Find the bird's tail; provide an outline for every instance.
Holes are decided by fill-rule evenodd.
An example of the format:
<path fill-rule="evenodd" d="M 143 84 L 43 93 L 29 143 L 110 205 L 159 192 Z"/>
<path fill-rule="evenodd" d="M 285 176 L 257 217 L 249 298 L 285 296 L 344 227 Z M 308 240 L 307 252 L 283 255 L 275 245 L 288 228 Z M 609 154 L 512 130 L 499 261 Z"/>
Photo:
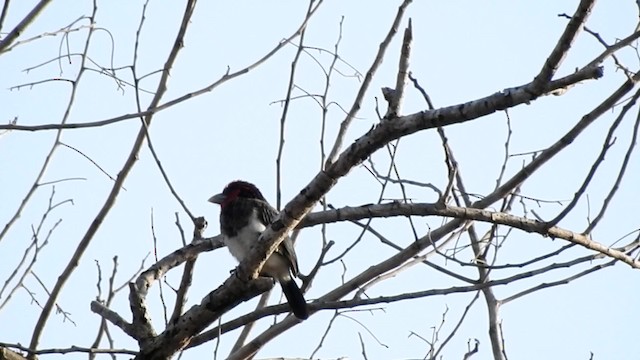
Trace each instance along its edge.
<path fill-rule="evenodd" d="M 308 318 L 309 314 L 306 302 L 301 290 L 293 279 L 291 278 L 280 282 L 283 292 L 294 315 L 298 318 L 303 320 Z"/>

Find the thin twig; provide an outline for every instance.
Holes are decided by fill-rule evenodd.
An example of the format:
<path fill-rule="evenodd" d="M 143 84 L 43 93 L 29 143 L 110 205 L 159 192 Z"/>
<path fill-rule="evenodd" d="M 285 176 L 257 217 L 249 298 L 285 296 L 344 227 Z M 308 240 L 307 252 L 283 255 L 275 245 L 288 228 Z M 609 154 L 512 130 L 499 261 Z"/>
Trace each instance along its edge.
<path fill-rule="evenodd" d="M 127 160 L 119 173 L 119 175 L 101 209 L 90 225 L 61 275 L 60 275 L 44 308 L 40 315 L 30 342 L 30 348 L 37 348 L 45 325 L 53 306 L 63 287 L 80 262 L 81 258 L 102 222 L 113 206 L 122 186 L 138 157 L 139 152 L 145 137 L 142 129 L 138 135 Z M 156 107 L 165 92 L 170 70 L 171 69 L 179 51 L 183 46 L 183 40 L 196 0 L 188 1 L 182 23 L 170 54 L 167 59 L 162 77 L 159 82 L 155 97 L 151 102 L 150 108 Z M 97 10 L 97 0 L 94 0 L 91 18 L 91 23 L 94 22 Z M 84 53 L 88 51 L 93 28 L 91 28 L 88 35 Z M 79 80 L 84 68 L 84 58 L 77 79 Z M 151 115 L 144 120 L 148 123 L 153 119 Z M 72 92 L 72 100 L 76 87 L 75 85 Z M 68 109 L 66 115 L 70 114 Z"/>
<path fill-rule="evenodd" d="M 78 353 L 101 354 L 113 354 L 134 355 L 134 356 L 138 354 L 138 352 L 133 350 L 123 349 L 110 349 L 88 348 L 76 346 L 72 346 L 68 348 L 35 349 L 30 348 L 23 346 L 19 344 L 15 344 L 0 342 L 0 347 L 4 347 L 13 348 L 30 353 L 35 355 L 56 354 Z"/>
<path fill-rule="evenodd" d="M 355 98 L 353 104 L 346 117 L 341 124 L 333 146 L 327 158 L 325 165 L 327 168 L 331 163 L 335 162 L 344 141 L 344 138 L 353 118 L 356 116 L 361 106 L 361 103 L 369 87 L 371 82 L 385 55 L 388 47 L 396 33 L 399 25 L 408 6 L 413 0 L 404 0 L 399 7 L 395 18 L 387 34 L 381 43 L 373 62 L 366 74 Z"/>

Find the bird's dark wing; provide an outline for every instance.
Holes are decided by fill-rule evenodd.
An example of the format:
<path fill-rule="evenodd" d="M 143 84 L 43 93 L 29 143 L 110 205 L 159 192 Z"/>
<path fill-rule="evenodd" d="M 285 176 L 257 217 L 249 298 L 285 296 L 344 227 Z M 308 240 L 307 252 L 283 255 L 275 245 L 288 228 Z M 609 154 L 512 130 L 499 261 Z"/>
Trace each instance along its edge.
<path fill-rule="evenodd" d="M 298 268 L 297 258 L 293 244 L 290 238 L 287 236 L 280 244 L 276 252 L 284 256 L 289 262 L 291 271 L 294 276 L 297 276 L 299 271 Z M 254 200 L 256 203 L 257 214 L 260 221 L 267 226 L 274 222 L 278 216 L 278 213 L 271 205 L 264 201 L 258 200 Z"/>
<path fill-rule="evenodd" d="M 271 205 L 264 201 L 256 199 L 251 199 L 254 201 L 257 212 L 258 218 L 262 223 L 268 226 L 277 219 L 278 213 Z"/>
<path fill-rule="evenodd" d="M 293 275 L 297 277 L 299 272 L 296 253 L 291 239 L 287 236 L 281 243 L 276 252 L 280 253 L 286 257 L 290 263 L 291 267 L 290 268 Z"/>

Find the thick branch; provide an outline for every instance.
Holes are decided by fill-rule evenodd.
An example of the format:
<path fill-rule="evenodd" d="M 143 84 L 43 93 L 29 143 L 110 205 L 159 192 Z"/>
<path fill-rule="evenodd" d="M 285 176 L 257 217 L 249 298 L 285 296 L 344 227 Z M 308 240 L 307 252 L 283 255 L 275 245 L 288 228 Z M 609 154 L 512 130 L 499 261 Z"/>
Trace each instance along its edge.
<path fill-rule="evenodd" d="M 16 26 L 0 43 L 0 54 L 6 51 L 6 50 L 20 35 L 33 21 L 41 12 L 52 0 L 40 0 L 36 5 Z"/>
<path fill-rule="evenodd" d="M 545 62 L 540 72 L 535 78 L 532 84 L 531 89 L 534 94 L 541 94 L 548 83 L 552 78 L 571 47 L 571 46 L 589 15 L 596 0 L 582 0 L 577 8 L 575 13 L 567 25 L 561 37 L 550 55 Z"/>
<path fill-rule="evenodd" d="M 311 198 L 308 194 L 326 193 L 338 178 L 345 175 L 350 169 L 386 143 L 402 136 L 412 134 L 418 130 L 471 120 L 474 116 L 481 116 L 531 101 L 535 98 L 528 85 L 512 89 L 484 98 L 482 103 L 472 102 L 453 108 L 449 107 L 407 116 L 383 122 L 353 143 L 326 171 L 322 172 L 297 196 L 282 211 L 278 220 L 262 234 L 261 239 L 252 252 L 239 266 L 251 268 L 249 264 L 258 264 L 259 269 L 262 265 L 261 255 L 265 250 L 272 251 L 272 244 L 277 244 L 286 233 L 297 224 L 296 218 L 305 215 L 294 211 L 307 208 L 303 198 Z M 587 126 L 613 106 L 634 87 L 638 80 L 638 76 L 626 81 L 623 85 L 583 118 L 562 138 L 492 193 L 472 205 L 476 208 L 485 208 L 502 198 L 514 189 L 557 153 L 568 146 Z M 336 300 L 355 290 L 365 282 L 374 277 L 390 270 L 408 260 L 427 247 L 435 243 L 462 225 L 464 220 L 454 219 L 420 239 L 414 242 L 402 251 L 359 274 L 338 288 L 323 296 L 321 300 Z M 285 319 L 268 330 L 239 350 L 239 354 L 250 355 L 253 348 L 261 342 L 268 341 L 295 324 L 291 319 Z M 553 85 L 557 82 L 550 82 L 547 92 L 553 91 Z M 578 71 L 593 71 L 587 68 Z M 326 181 L 327 177 L 333 181 Z M 598 77 L 602 75 L 600 71 Z"/>
<path fill-rule="evenodd" d="M 233 275 L 217 289 L 211 292 L 203 298 L 200 304 L 192 307 L 174 323 L 169 324 L 163 333 L 153 339 L 142 349 L 137 359 L 167 359 L 177 351 L 185 347 L 193 336 L 201 332 L 216 319 L 242 302 L 246 301 L 272 288 L 274 282 L 268 277 L 246 282 Z"/>
<path fill-rule="evenodd" d="M 139 340 L 138 336 L 133 326 L 120 316 L 120 315 L 104 306 L 104 305 L 97 301 L 92 301 L 90 305 L 91 311 L 99 315 L 121 329 L 128 335 L 137 340 Z"/>
<path fill-rule="evenodd" d="M 251 252 L 240 264 L 233 275 L 219 288 L 208 295 L 199 306 L 194 306 L 156 338 L 144 352 L 144 356 L 161 357 L 176 351 L 185 346 L 188 340 L 211 323 L 220 315 L 241 301 L 262 292 L 248 286 L 257 276 L 265 261 L 283 239 L 315 205 L 320 198 L 330 190 L 339 178 L 347 174 L 350 169 L 390 141 L 426 129 L 464 122 L 504 109 L 528 102 L 534 99 L 528 85 L 513 88 L 461 105 L 447 107 L 431 111 L 424 111 L 381 123 L 357 140 L 333 163 L 325 170 L 320 172 L 281 212 L 278 219 L 269 226 Z M 454 220 L 430 235 L 429 239 L 421 239 L 388 260 L 371 269 L 371 272 L 384 271 L 390 266 L 406 260 L 461 224 Z M 355 289 L 363 278 L 367 278 L 372 274 L 368 272 L 356 277 L 335 291 L 326 295 L 326 300 L 336 300 Z M 601 68 L 586 68 L 570 76 L 577 82 L 587 77 L 597 78 L 602 75 Z M 561 86 L 567 86 L 567 81 L 551 81 L 545 92 L 550 92 Z M 282 331 L 294 324 L 296 320 L 287 320 L 275 326 Z M 476 207 L 487 207 L 497 199 L 490 196 L 485 202 L 478 202 Z M 218 301 L 214 302 L 206 299 L 226 299 L 222 302 Z M 250 348 L 255 342 L 247 344 Z M 210 308 L 212 304 L 216 304 L 215 308 Z"/>
<path fill-rule="evenodd" d="M 224 246 L 221 235 L 218 235 L 212 238 L 199 241 L 195 241 L 182 248 L 181 248 L 166 256 L 139 275 L 135 282 L 137 290 L 143 298 L 145 297 L 153 282 L 159 279 L 170 270 L 180 265 L 190 259 L 195 259 L 200 253 L 217 249 Z"/>
<path fill-rule="evenodd" d="M 275 249 L 282 240 L 316 204 L 318 200 L 334 186 L 338 179 L 344 176 L 356 165 L 389 142 L 398 138 L 415 133 L 422 130 L 466 122 L 492 113 L 522 104 L 528 103 L 534 99 L 530 90 L 532 83 L 507 90 L 464 104 L 446 107 L 430 111 L 423 111 L 413 114 L 396 118 L 392 121 L 383 121 L 354 142 L 351 146 L 342 153 L 336 162 L 331 164 L 327 169 L 317 174 L 314 178 L 295 198 L 290 201 L 280 214 L 279 218 L 262 234 L 261 239 L 251 252 L 238 267 L 238 276 L 243 279 L 251 279 L 257 277 L 259 271 L 268 257 Z M 613 94 L 610 98 L 618 97 L 624 90 L 628 93 L 627 84 L 633 88 L 634 82 L 628 81 L 619 91 Z M 552 82 L 546 90 L 547 94 L 555 89 L 559 82 Z M 600 71 L 593 72 L 593 69 L 583 69 L 597 77 L 602 76 Z M 500 189 L 504 190 L 508 186 L 514 187 L 512 182 L 508 182 Z M 599 116 L 602 112 L 596 111 L 593 116 Z"/>

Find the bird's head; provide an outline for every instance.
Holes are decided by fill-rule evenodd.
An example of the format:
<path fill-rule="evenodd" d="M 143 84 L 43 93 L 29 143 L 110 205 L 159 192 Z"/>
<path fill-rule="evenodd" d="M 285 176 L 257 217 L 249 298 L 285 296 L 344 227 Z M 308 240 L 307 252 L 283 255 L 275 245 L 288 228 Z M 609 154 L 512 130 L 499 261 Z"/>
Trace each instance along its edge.
<path fill-rule="evenodd" d="M 244 181 L 238 180 L 230 183 L 224 188 L 223 192 L 213 196 L 207 201 L 218 204 L 223 207 L 238 198 L 255 199 L 263 201 L 267 201 L 266 200 L 260 191 L 255 185 Z"/>

